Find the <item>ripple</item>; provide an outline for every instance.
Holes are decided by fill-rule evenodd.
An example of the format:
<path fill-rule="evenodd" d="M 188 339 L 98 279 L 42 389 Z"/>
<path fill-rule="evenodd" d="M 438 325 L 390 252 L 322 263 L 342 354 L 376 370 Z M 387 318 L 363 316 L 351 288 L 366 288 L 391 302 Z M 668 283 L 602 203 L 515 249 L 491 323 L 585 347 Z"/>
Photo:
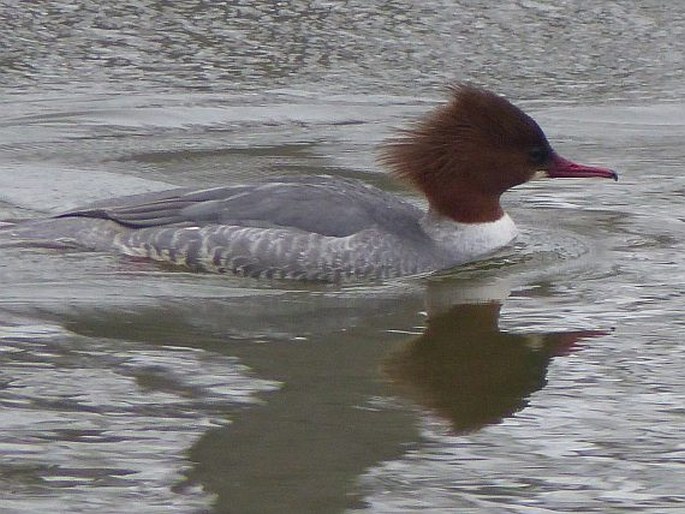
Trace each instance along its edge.
<path fill-rule="evenodd" d="M 0 475 L 13 484 L 10 494 L 1 495 L 5 508 L 22 510 L 29 498 L 32 510 L 41 506 L 72 511 L 97 508 L 108 510 L 124 501 L 136 501 L 139 512 L 166 512 L 169 504 L 180 510 L 204 508 L 210 500 L 206 494 L 192 488 L 174 492 L 173 486 L 181 480 L 188 465 L 183 452 L 209 427 L 228 423 L 223 414 L 226 408 L 255 403 L 256 393 L 277 389 L 279 384 L 254 378 L 247 369 L 233 359 L 185 348 L 165 347 L 154 349 L 139 344 L 75 337 L 60 327 L 16 324 L 0 332 L 3 351 L 0 355 L 2 363 L 0 398 L 3 432 L 0 443 L 4 457 Z M 69 491 L 68 495 L 55 496 L 60 491 Z M 136 492 L 145 490 L 144 499 Z"/>

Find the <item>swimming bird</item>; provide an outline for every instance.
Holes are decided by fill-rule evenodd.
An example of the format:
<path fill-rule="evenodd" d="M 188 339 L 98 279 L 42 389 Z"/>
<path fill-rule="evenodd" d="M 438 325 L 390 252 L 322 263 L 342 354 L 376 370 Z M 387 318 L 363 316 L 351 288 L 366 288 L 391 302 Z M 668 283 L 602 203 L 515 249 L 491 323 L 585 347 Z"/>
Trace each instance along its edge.
<path fill-rule="evenodd" d="M 462 84 L 449 87 L 449 100 L 383 144 L 379 160 L 396 177 L 412 186 L 428 200 L 425 210 L 396 195 L 355 180 L 325 176 L 291 176 L 249 184 L 197 190 L 187 188 L 115 198 L 56 215 L 51 219 L 10 227 L 15 237 L 40 237 L 99 251 L 110 251 L 162 261 L 192 269 L 267 278 L 336 282 L 393 277 L 442 270 L 483 258 L 509 244 L 517 236 L 517 227 L 499 203 L 504 192 L 535 177 L 599 177 L 617 179 L 617 173 L 610 169 L 576 164 L 555 153 L 538 123 L 503 97 L 482 88 Z"/>

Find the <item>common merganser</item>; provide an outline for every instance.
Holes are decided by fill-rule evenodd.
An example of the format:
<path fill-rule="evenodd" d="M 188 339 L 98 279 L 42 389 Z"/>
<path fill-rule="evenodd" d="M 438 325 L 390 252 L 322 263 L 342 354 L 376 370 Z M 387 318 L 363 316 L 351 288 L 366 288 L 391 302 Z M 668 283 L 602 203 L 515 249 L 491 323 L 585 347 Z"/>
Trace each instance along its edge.
<path fill-rule="evenodd" d="M 14 235 L 20 237 L 33 229 L 36 234 L 95 250 L 115 251 L 204 271 L 233 273 L 246 276 L 336 282 L 365 279 L 376 279 L 441 270 L 482 258 L 510 243 L 517 235 L 516 225 L 499 204 L 502 193 L 537 176 L 558 177 L 600 177 L 617 179 L 617 173 L 609 169 L 576 164 L 557 155 L 536 122 L 504 98 L 486 90 L 468 85 L 451 86 L 449 102 L 433 111 L 415 125 L 383 144 L 380 160 L 394 176 L 406 180 L 428 199 L 427 212 L 392 194 L 359 181 L 325 176 L 287 177 L 253 184 L 194 190 L 188 188 L 116 198 L 57 215 L 49 220 L 14 226 Z"/>

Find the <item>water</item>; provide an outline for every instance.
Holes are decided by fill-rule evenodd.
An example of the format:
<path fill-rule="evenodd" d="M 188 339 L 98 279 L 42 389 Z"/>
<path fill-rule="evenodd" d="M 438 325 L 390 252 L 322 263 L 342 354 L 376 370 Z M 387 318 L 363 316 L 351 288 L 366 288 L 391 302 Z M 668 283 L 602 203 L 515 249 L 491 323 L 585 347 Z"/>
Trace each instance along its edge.
<path fill-rule="evenodd" d="M 519 2 L 504 6 L 489 2 L 347 2 L 121 2 L 105 6 L 98 2 L 3 3 L 0 41 L 0 220 L 38 216 L 109 196 L 178 185 L 203 187 L 291 173 L 325 173 L 356 177 L 406 195 L 374 165 L 374 148 L 390 131 L 435 105 L 446 82 L 466 79 L 507 94 L 539 120 L 560 153 L 576 160 L 618 168 L 622 180 L 538 181 L 507 194 L 506 206 L 524 233 L 517 243 L 489 260 L 440 276 L 345 287 L 274 283 L 182 272 L 119 256 L 46 249 L 0 247 L 0 502 L 2 512 L 106 512 L 320 513 L 331 512 L 400 513 L 684 512 L 685 480 L 683 344 L 685 181 L 681 172 L 685 131 L 683 52 L 685 9 L 677 2 Z"/>

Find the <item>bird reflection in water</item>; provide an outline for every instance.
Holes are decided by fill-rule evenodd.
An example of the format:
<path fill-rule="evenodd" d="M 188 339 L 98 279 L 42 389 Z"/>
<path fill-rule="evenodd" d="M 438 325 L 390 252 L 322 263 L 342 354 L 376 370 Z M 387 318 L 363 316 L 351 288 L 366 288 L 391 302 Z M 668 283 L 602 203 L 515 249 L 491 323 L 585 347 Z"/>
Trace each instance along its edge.
<path fill-rule="evenodd" d="M 455 305 L 438 315 L 430 317 L 422 334 L 388 357 L 383 365 L 384 372 L 399 388 L 402 393 L 449 422 L 456 433 L 466 433 L 497 423 L 526 407 L 531 394 L 545 386 L 547 368 L 552 358 L 573 351 L 579 340 L 603 336 L 610 332 L 589 330 L 553 333 L 512 333 L 501 331 L 498 325 L 501 302 Z"/>

